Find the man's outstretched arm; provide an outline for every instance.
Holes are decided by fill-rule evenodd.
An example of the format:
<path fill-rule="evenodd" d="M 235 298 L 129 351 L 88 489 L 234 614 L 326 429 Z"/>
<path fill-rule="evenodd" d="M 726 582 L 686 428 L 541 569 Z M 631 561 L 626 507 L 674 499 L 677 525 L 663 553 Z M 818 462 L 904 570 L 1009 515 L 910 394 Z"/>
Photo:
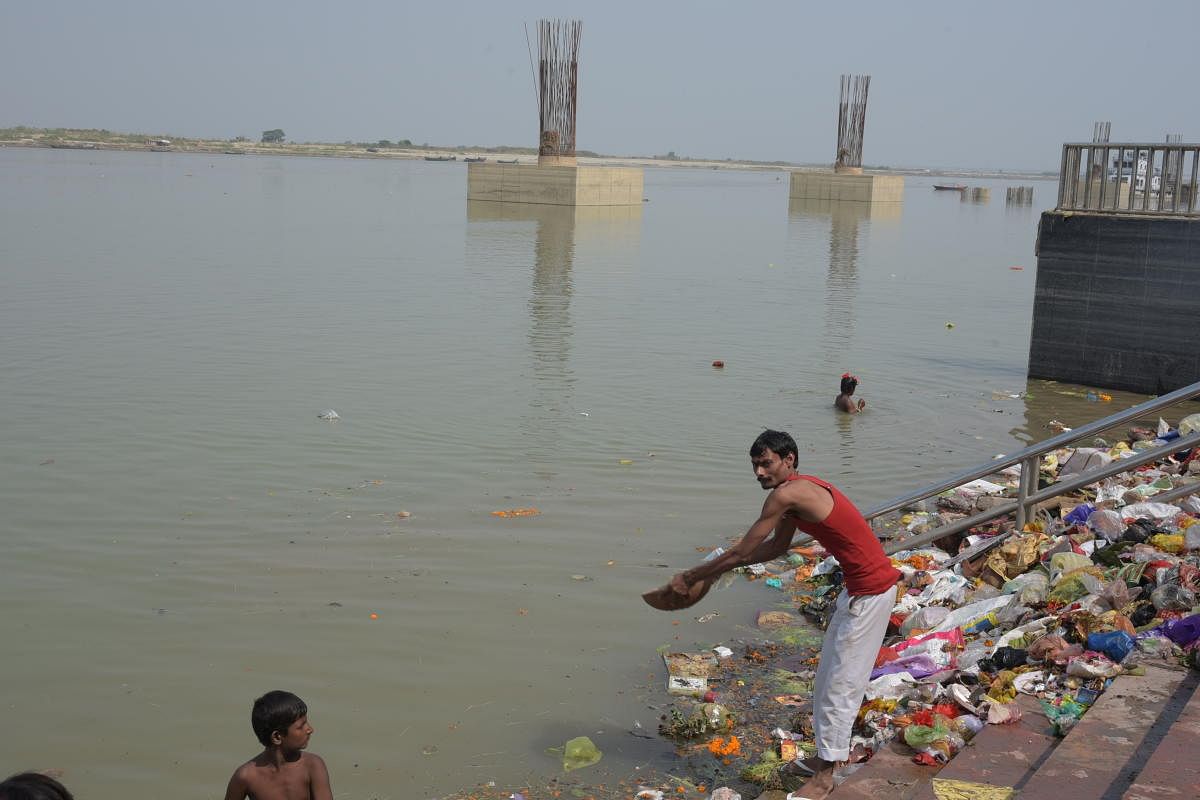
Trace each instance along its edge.
<path fill-rule="evenodd" d="M 765 502 L 759 518 L 742 538 L 724 554 L 676 575 L 669 584 L 672 590 L 678 594 L 687 595 L 690 587 L 697 583 L 740 567 L 771 560 L 785 553 L 789 547 L 795 531 L 795 523 L 782 517 L 787 505 L 773 492 Z"/>

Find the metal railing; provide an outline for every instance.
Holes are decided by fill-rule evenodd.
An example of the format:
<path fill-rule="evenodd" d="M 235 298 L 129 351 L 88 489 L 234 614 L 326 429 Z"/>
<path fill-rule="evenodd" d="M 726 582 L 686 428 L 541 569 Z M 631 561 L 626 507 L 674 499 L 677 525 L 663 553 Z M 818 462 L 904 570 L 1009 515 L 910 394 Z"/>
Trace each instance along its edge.
<path fill-rule="evenodd" d="M 1131 214 L 1200 216 L 1200 201 L 1197 197 L 1200 181 L 1200 144 L 1171 143 L 1125 143 L 1092 142 L 1063 144 L 1057 209 Z"/>
<path fill-rule="evenodd" d="M 990 476 L 1016 464 L 1021 467 L 1016 496 L 989 509 L 903 540 L 887 542 L 885 549 L 889 554 L 923 545 L 950 535 L 962 532 L 995 519 L 1015 514 L 1016 520 L 1013 531 L 1021 530 L 1029 518 L 1031 510 L 1038 504 L 1181 451 L 1200 445 L 1200 431 L 1170 441 L 1165 445 L 1139 452 L 1133 457 L 1117 459 L 1110 464 L 1057 482 L 1037 491 L 1037 480 L 1042 459 L 1047 453 L 1123 424 L 1137 420 L 1200 396 L 1200 381 L 1096 421 L 1068 431 L 1009 455 L 985 463 L 942 481 L 934 483 L 871 508 L 864 515 L 868 521 L 905 508 L 975 480 Z M 1200 480 L 1154 495 L 1155 502 L 1169 502 L 1200 491 Z M 808 541 L 812 537 L 797 537 L 797 542 Z M 995 537 L 990 544 L 997 544 L 1002 537 Z"/>

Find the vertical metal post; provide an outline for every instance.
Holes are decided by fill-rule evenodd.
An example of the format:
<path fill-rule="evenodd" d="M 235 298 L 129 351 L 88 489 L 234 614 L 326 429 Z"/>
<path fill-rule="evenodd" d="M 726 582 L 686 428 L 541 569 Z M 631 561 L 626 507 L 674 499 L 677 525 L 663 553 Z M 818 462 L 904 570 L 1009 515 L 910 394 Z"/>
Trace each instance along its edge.
<path fill-rule="evenodd" d="M 1019 475 L 1016 517 L 1016 529 L 1019 531 L 1023 529 L 1029 518 L 1028 496 L 1037 489 L 1037 481 L 1040 465 L 1040 456 L 1032 456 L 1021 462 L 1021 471 Z"/>
<path fill-rule="evenodd" d="M 1169 177 L 1164 175 L 1164 193 L 1167 180 L 1171 180 L 1172 184 L 1171 190 L 1172 194 L 1172 199 L 1171 208 L 1172 212 L 1178 212 L 1179 208 L 1180 194 L 1182 182 L 1182 176 L 1184 152 L 1182 147 L 1177 147 L 1170 156 L 1173 167 L 1173 174 Z"/>
<path fill-rule="evenodd" d="M 1200 167 L 1200 148 L 1192 150 L 1192 189 L 1188 193 L 1188 213 L 1192 212 L 1196 210 L 1196 181 L 1198 170 Z M 1180 172 L 1183 173 L 1183 164 L 1180 164 Z"/>
<path fill-rule="evenodd" d="M 1060 169 L 1060 182 L 1058 196 L 1058 208 L 1061 209 L 1065 208 L 1065 195 L 1067 177 L 1068 151 L 1070 145 L 1064 144 L 1063 146 Z"/>
<path fill-rule="evenodd" d="M 1107 176 L 1108 166 L 1110 159 L 1110 148 L 1106 145 L 1103 149 L 1102 172 L 1099 190 L 1098 206 L 1101 210 L 1105 208 L 1106 190 L 1108 180 Z"/>
<path fill-rule="evenodd" d="M 1116 183 L 1112 189 L 1112 210 L 1117 211 L 1121 206 L 1121 175 L 1124 165 L 1124 148 L 1117 148 L 1117 168 Z"/>
<path fill-rule="evenodd" d="M 1085 179 L 1083 205 L 1084 209 L 1090 209 L 1091 190 L 1093 177 L 1094 166 L 1095 146 L 1088 147 L 1085 174 Z"/>
<path fill-rule="evenodd" d="M 1146 167 L 1144 183 L 1144 188 L 1142 200 L 1142 211 L 1146 211 L 1150 210 L 1150 198 L 1155 155 L 1155 149 L 1152 147 L 1147 147 Z"/>

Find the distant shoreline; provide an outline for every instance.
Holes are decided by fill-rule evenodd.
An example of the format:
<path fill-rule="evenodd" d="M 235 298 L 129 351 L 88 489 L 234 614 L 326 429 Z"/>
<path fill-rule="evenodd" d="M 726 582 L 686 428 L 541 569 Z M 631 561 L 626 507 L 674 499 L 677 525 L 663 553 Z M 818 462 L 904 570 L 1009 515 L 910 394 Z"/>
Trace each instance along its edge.
<path fill-rule="evenodd" d="M 516 160 L 520 164 L 535 164 L 538 156 L 530 151 L 491 149 L 383 146 L 379 147 L 362 144 L 304 143 L 260 143 L 244 141 L 188 139 L 171 139 L 169 145 L 158 144 L 157 138 L 109 133 L 105 131 L 71 131 L 61 134 L 35 129 L 8 129 L 0 140 L 0 147 L 16 147 L 53 149 L 196 153 L 223 155 L 255 155 L 351 158 L 385 160 L 423 160 L 428 157 L 483 158 L 488 162 Z M 734 160 L 675 159 L 628 156 L 578 156 L 580 165 L 651 167 L 749 171 L 818 171 L 830 169 L 826 165 Z M 866 174 L 896 175 L 920 177 L 956 177 L 1021 180 L 1052 180 L 1058 177 L 1053 173 L 909 168 L 868 168 L 863 169 Z"/>

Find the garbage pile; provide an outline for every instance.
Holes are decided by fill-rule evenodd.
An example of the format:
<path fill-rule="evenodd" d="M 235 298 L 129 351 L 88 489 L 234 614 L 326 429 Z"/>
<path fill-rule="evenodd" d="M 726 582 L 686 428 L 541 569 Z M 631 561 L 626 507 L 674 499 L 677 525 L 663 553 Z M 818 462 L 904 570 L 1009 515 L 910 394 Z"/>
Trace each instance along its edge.
<path fill-rule="evenodd" d="M 851 761 L 863 761 L 897 738 L 912 748 L 917 764 L 944 764 L 987 725 L 1013 723 L 1022 717 L 1020 695 L 1035 698 L 1059 735 L 1066 735 L 1118 675 L 1137 675 L 1148 660 L 1171 660 L 1200 669 L 1200 493 L 1170 503 L 1156 502 L 1154 496 L 1186 484 L 1200 484 L 1200 447 L 1170 456 L 1041 505 L 1030 522 L 1018 531 L 1010 521 L 980 526 L 891 556 L 904 576 L 885 642 L 878 655 L 852 739 Z M 718 755 L 736 741 L 745 760 L 740 778 L 771 789 L 784 784 L 779 770 L 791 759 L 811 753 L 812 732 L 804 712 L 766 734 L 747 725 L 754 718 L 718 703 L 697 666 L 754 662 L 750 655 L 727 661 L 728 650 L 697 660 L 667 659 L 674 693 L 693 692 L 701 701 L 690 716 L 675 711 L 659 731 L 678 740 L 710 737 Z M 802 614 L 823 625 L 842 587 L 839 566 L 816 544 L 791 550 L 786 558 L 747 570 L 748 576 L 790 596 Z M 965 517 L 1014 497 L 1020 473 L 1016 466 L 943 494 L 930 505 L 913 506 L 882 527 L 904 539 Z M 1042 459 L 1041 485 L 1091 470 L 1200 429 L 1200 414 L 1193 414 L 1173 429 L 1161 420 L 1157 430 L 1135 428 L 1114 445 L 1099 439 L 1084 447 L 1059 450 Z M 775 703 L 800 705 L 815 658 L 789 670 L 796 694 L 760 687 Z M 760 613 L 759 628 L 788 632 L 799 621 L 786 611 Z M 768 698 L 742 698 L 742 705 L 762 707 Z"/>

